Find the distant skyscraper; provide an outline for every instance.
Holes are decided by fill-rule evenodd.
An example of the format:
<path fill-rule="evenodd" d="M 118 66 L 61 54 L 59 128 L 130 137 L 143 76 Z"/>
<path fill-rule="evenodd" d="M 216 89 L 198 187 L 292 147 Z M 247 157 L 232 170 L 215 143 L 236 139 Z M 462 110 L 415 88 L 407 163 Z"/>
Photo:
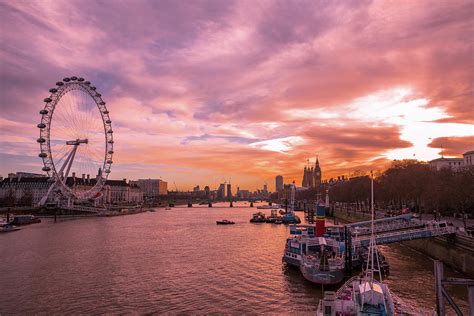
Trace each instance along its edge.
<path fill-rule="evenodd" d="M 204 189 L 206 198 L 209 198 L 210 196 L 210 190 L 209 186 L 205 186 L 205 187 Z"/>
<path fill-rule="evenodd" d="M 276 177 L 276 191 L 279 192 L 283 190 L 283 176 L 279 175 L 277 176 Z"/>
<path fill-rule="evenodd" d="M 220 185 L 217 191 L 217 198 L 220 199 L 224 199 L 225 195 L 225 184 L 220 184 Z"/>
<path fill-rule="evenodd" d="M 264 184 L 264 186 L 263 190 L 266 195 L 268 192 L 268 185 L 266 184 Z"/>
<path fill-rule="evenodd" d="M 231 183 L 227 184 L 227 197 L 229 200 L 232 199 L 232 193 L 231 184 L 229 184 Z"/>

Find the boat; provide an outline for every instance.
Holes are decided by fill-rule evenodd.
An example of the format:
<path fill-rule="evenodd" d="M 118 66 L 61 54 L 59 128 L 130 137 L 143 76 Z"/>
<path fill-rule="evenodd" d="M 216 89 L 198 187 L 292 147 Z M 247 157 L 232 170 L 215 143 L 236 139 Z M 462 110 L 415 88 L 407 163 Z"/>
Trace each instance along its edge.
<path fill-rule="evenodd" d="M 316 237 L 316 225 L 312 224 L 307 225 L 294 225 L 290 226 L 290 233 L 294 235 L 287 239 L 284 254 L 282 260 L 287 264 L 298 267 L 304 278 L 310 282 L 317 284 L 337 284 L 343 282 L 345 267 L 345 245 L 343 241 L 328 237 Z M 358 255 L 353 252 L 352 260 L 354 264 L 360 261 Z"/>
<path fill-rule="evenodd" d="M 251 223 L 264 223 L 266 219 L 266 217 L 264 213 L 260 212 L 253 214 L 251 219 L 250 220 Z"/>
<path fill-rule="evenodd" d="M 374 230 L 373 191 L 373 178 L 372 176 L 371 189 L 371 205 L 372 213 L 371 236 L 367 256 L 367 268 L 364 275 L 356 276 L 350 279 L 337 291 L 326 291 L 323 298 L 319 303 L 316 315 L 321 316 L 352 315 L 354 316 L 383 315 L 412 315 L 424 314 L 417 311 L 405 304 L 395 295 L 390 291 L 387 285 L 383 282 L 376 243 Z M 373 276 L 377 271 L 378 279 Z"/>
<path fill-rule="evenodd" d="M 299 268 L 304 278 L 309 281 L 316 284 L 339 284 L 344 278 L 345 259 L 342 249 L 343 243 L 331 239 L 327 239 L 323 237 L 318 237 L 312 240 L 307 240 L 306 249 L 301 255 L 302 261 Z"/>
<path fill-rule="evenodd" d="M 270 205 L 270 204 L 268 205 L 262 205 L 255 207 L 258 209 L 279 209 L 281 208 L 280 205 L 276 204 Z"/>
<path fill-rule="evenodd" d="M 319 217 L 316 221 L 316 224 L 300 225 L 290 225 L 290 233 L 292 237 L 288 238 L 285 247 L 283 261 L 290 265 L 297 266 L 305 279 L 316 284 L 338 284 L 342 282 L 344 278 L 346 254 L 345 236 L 344 227 L 340 226 L 325 227 L 325 209 L 329 202 L 329 198 L 327 194 L 325 202 L 321 201 L 318 196 L 315 207 Z M 361 261 L 359 253 L 353 245 L 351 251 L 351 259 L 353 267 L 359 265 Z"/>
<path fill-rule="evenodd" d="M 24 225 L 28 225 L 41 222 L 41 219 L 38 218 L 33 215 L 16 215 L 13 219 L 13 220 L 10 224 L 18 226 Z"/>
<path fill-rule="evenodd" d="M 301 221 L 299 217 L 292 212 L 286 212 L 282 217 L 282 222 L 288 224 L 297 224 L 301 223 Z"/>
<path fill-rule="evenodd" d="M 219 225 L 229 225 L 236 224 L 232 221 L 230 221 L 226 219 L 224 219 L 220 221 L 216 221 L 216 224 Z"/>
<path fill-rule="evenodd" d="M 274 223 L 278 220 L 281 220 L 281 218 L 278 214 L 276 209 L 272 209 L 271 211 L 271 215 L 267 217 L 266 216 L 265 222 L 268 223 Z"/>
<path fill-rule="evenodd" d="M 283 223 L 292 224 L 297 224 L 301 223 L 301 222 L 300 218 L 296 215 L 294 211 L 295 191 L 295 183 L 291 184 L 291 191 L 290 204 L 288 208 L 282 216 L 282 221 Z"/>
<path fill-rule="evenodd" d="M 0 226 L 0 232 L 3 233 L 17 231 L 21 229 L 17 227 L 14 225 L 10 224 L 6 224 L 2 226 Z"/>

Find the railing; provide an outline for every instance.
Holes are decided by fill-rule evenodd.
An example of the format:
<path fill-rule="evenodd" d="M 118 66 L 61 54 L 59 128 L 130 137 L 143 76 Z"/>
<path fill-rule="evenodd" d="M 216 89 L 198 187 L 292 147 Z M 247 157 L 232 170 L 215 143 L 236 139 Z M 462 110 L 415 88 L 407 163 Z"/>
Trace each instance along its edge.
<path fill-rule="evenodd" d="M 445 227 L 425 225 L 425 227 L 418 229 L 414 229 L 401 231 L 391 232 L 376 235 L 376 244 L 385 244 L 403 241 L 432 237 L 445 235 L 452 234 L 456 232 L 456 228 L 452 226 L 443 226 Z M 366 236 L 362 237 L 357 237 L 353 239 L 353 244 L 360 246 L 367 246 L 370 241 L 370 236 Z"/>
<path fill-rule="evenodd" d="M 425 226 L 425 224 L 420 222 L 395 221 L 397 222 L 387 223 L 382 223 L 375 225 L 374 226 L 374 231 L 377 232 L 385 232 L 404 229 Z M 352 234 L 354 234 L 358 236 L 362 235 L 366 235 L 370 234 L 370 228 L 368 227 L 360 227 L 355 226 L 351 227 L 351 229 Z"/>

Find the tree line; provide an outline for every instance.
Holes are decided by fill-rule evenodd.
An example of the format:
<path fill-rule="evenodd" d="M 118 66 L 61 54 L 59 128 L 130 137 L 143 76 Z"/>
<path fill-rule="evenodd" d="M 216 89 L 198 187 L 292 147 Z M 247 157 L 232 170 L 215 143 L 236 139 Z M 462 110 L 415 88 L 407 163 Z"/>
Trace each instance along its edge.
<path fill-rule="evenodd" d="M 386 209 L 395 209 L 408 208 L 412 211 L 417 212 L 429 213 L 436 211 L 444 215 L 450 215 L 454 213 L 465 213 L 474 215 L 474 168 L 467 167 L 456 170 L 445 168 L 438 171 L 433 168 L 427 163 L 414 160 L 393 161 L 392 167 L 374 177 L 374 199 L 377 208 Z M 334 202 L 344 202 L 368 205 L 370 198 L 370 175 L 351 178 L 347 181 L 336 183 L 329 187 L 330 200 Z"/>

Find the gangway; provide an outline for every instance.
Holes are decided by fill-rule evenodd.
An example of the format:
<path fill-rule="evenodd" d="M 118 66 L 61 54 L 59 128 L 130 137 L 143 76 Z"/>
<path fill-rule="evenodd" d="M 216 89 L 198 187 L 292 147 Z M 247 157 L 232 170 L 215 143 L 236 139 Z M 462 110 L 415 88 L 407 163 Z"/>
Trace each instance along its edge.
<path fill-rule="evenodd" d="M 396 221 L 406 222 L 410 222 L 413 218 L 413 214 L 403 214 L 405 215 L 401 215 L 390 217 L 382 218 L 374 220 L 374 225 L 378 225 L 388 223 L 392 223 Z M 354 222 L 356 223 L 347 224 L 348 227 L 369 227 L 371 226 L 371 222 L 369 219 L 368 221 Z"/>
<path fill-rule="evenodd" d="M 415 228 L 400 230 L 384 232 L 377 232 L 375 237 L 377 245 L 387 244 L 417 239 L 448 235 L 456 233 L 456 227 L 448 225 L 446 221 L 437 222 L 433 221 L 434 222 L 429 222 Z M 365 235 L 361 236 L 356 236 L 352 237 L 352 245 L 358 247 L 367 247 L 370 242 L 370 235 Z"/>
<path fill-rule="evenodd" d="M 380 222 L 374 226 L 374 232 L 379 233 L 384 233 L 392 231 L 411 229 L 423 227 L 427 224 L 417 220 L 416 221 L 412 220 L 408 221 L 409 220 L 397 220 L 395 221 L 390 221 Z M 369 235 L 371 231 L 370 227 L 364 226 L 351 226 L 350 229 L 351 233 L 356 236 L 365 235 Z"/>

